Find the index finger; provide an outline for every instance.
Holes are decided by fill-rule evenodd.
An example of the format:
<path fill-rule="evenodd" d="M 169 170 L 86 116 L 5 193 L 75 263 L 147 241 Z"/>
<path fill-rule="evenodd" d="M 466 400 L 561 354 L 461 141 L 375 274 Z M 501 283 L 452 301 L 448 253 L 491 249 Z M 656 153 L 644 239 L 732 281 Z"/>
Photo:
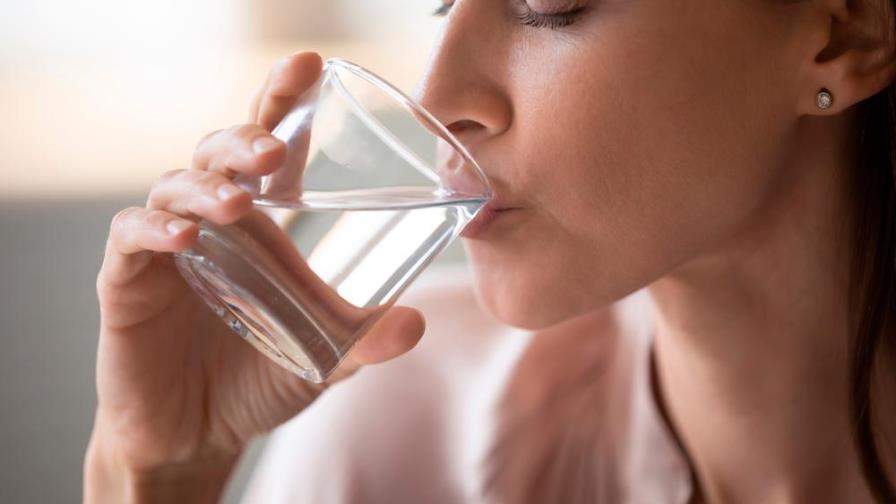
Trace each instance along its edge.
<path fill-rule="evenodd" d="M 320 55 L 315 52 L 299 52 L 277 62 L 271 70 L 265 83 L 257 93 L 250 108 L 249 122 L 259 124 L 271 132 L 292 107 L 298 97 L 312 86 L 318 79 L 322 71 L 323 63 Z"/>

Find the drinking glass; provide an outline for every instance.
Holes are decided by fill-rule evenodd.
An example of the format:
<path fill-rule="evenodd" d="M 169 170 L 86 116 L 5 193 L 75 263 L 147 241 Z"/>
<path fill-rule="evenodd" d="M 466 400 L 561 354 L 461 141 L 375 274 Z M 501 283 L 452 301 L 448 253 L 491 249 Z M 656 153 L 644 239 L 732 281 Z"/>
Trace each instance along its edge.
<path fill-rule="evenodd" d="M 336 58 L 326 60 L 320 79 L 300 97 L 272 134 L 287 144 L 286 160 L 274 173 L 262 177 L 238 176 L 233 180 L 254 195 L 251 212 L 233 224 L 224 226 L 200 220 L 198 242 L 193 248 L 175 255 L 176 266 L 189 284 L 230 328 L 274 361 L 311 382 L 322 382 L 336 368 L 359 338 L 382 316 L 417 276 L 458 236 L 492 195 L 483 171 L 459 141 L 425 109 L 373 73 L 345 60 Z"/>

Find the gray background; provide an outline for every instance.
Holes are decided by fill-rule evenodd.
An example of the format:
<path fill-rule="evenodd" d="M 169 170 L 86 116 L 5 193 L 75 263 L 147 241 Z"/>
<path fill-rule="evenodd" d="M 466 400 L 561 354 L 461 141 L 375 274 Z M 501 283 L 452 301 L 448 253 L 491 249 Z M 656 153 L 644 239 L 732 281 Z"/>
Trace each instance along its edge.
<path fill-rule="evenodd" d="M 80 467 L 91 426 L 95 404 L 94 363 L 99 319 L 94 284 L 101 260 L 109 218 L 122 206 L 137 203 L 143 198 L 123 198 L 115 201 L 65 202 L 9 201 L 0 203 L 0 282 L 3 286 L 0 301 L 0 318 L 3 322 L 3 350 L 0 354 L 0 396 L 4 405 L 0 437 L 0 502 L 76 502 L 81 492 Z"/>

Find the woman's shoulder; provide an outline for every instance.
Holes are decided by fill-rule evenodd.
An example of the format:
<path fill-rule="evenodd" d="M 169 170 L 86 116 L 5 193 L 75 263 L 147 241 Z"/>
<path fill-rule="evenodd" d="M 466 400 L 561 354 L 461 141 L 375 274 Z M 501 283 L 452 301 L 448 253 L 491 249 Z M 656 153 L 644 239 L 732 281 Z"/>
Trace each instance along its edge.
<path fill-rule="evenodd" d="M 646 291 L 638 291 L 604 308 L 561 323 L 537 334 L 517 362 L 500 399 L 498 420 L 491 446 L 485 457 L 483 492 L 494 502 L 636 503 L 647 502 L 684 503 L 689 490 L 688 469 L 654 401 L 651 380 L 652 306 Z"/>

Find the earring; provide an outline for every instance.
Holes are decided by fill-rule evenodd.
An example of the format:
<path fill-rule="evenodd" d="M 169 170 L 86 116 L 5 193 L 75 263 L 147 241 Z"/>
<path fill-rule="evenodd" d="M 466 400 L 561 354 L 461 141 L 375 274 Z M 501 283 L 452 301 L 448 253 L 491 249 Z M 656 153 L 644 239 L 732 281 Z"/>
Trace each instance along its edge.
<path fill-rule="evenodd" d="M 833 105 L 833 97 L 831 93 L 826 89 L 822 89 L 816 96 L 816 104 L 819 109 L 825 110 L 829 108 Z"/>

